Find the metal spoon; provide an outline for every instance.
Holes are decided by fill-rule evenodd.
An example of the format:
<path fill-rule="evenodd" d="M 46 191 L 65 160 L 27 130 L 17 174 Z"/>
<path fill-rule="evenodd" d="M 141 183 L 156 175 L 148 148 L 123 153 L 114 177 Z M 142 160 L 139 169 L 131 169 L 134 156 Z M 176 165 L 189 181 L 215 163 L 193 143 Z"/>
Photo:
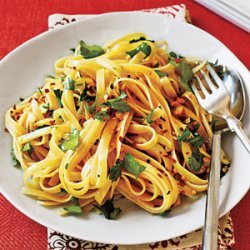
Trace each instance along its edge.
<path fill-rule="evenodd" d="M 204 222 L 202 249 L 205 250 L 217 250 L 218 242 L 218 227 L 219 205 L 219 193 L 220 175 L 220 171 L 221 137 L 221 133 L 229 130 L 229 129 L 225 120 L 220 118 L 216 118 L 217 122 L 214 128 L 215 132 L 213 136 L 212 156 L 211 165 L 215 167 L 210 169 L 208 188 L 206 200 L 205 223 Z M 242 119 L 245 109 L 245 93 L 243 81 L 237 72 L 231 69 L 224 67 L 223 70 L 223 77 L 222 79 L 229 93 L 230 97 L 230 110 L 234 116 L 240 120 Z"/>
<path fill-rule="evenodd" d="M 230 110 L 233 115 L 238 119 L 241 120 L 244 114 L 246 103 L 245 98 L 245 93 L 243 80 L 237 72 L 231 69 L 224 66 L 223 69 L 223 74 L 222 79 L 229 93 L 230 97 Z M 215 131 L 219 131 L 224 132 L 229 131 L 229 128 L 225 120 L 221 118 L 217 118 L 216 117 L 217 121 L 214 128 Z"/>

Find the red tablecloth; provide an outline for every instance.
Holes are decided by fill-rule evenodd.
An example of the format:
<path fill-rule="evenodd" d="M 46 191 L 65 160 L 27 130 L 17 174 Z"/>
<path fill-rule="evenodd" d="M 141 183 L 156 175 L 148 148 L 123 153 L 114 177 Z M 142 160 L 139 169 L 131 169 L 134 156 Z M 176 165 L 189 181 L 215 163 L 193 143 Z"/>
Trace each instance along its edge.
<path fill-rule="evenodd" d="M 45 0 L 41 1 L 35 0 L 0 0 L 0 15 L 1 19 L 0 26 L 1 33 L 0 38 L 0 59 L 20 44 L 42 32 L 47 30 L 47 23 L 48 15 L 55 13 L 66 13 L 71 14 L 90 13 L 100 13 L 114 11 L 124 11 L 158 7 L 175 4 L 185 3 L 190 11 L 194 24 L 210 33 L 216 37 L 232 50 L 247 67 L 250 68 L 250 52 L 249 48 L 250 40 L 249 34 L 230 23 L 191 0 L 168 0 L 164 1 L 160 0 L 122 0 L 124 1 L 112 0 L 107 1 L 99 0 Z M 46 228 L 29 219 L 13 207 L 4 197 L 0 195 L 0 249 L 47 249 L 47 232 Z M 236 244 L 234 249 L 245 250 L 250 249 L 250 218 L 249 214 L 250 208 L 250 192 L 244 198 L 232 211 L 236 237 Z"/>

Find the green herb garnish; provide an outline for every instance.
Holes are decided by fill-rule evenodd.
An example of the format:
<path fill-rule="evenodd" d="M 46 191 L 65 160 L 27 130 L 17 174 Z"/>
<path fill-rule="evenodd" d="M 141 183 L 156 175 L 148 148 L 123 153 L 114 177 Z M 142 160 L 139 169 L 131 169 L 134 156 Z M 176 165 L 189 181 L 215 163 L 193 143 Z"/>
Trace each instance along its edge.
<path fill-rule="evenodd" d="M 70 79 L 72 78 L 66 77 L 66 79 L 64 81 L 64 88 L 68 90 L 74 90 L 75 88 L 74 84 L 74 80 Z"/>
<path fill-rule="evenodd" d="M 194 150 L 191 157 L 189 158 L 188 163 L 189 166 L 191 170 L 197 173 L 198 172 L 199 172 L 203 164 L 203 159 L 204 157 L 200 152 L 197 146 Z"/>
<path fill-rule="evenodd" d="M 109 178 L 110 180 L 115 181 L 121 176 L 122 170 L 124 163 L 125 162 L 121 161 L 118 160 L 114 166 L 110 169 L 110 173 Z"/>
<path fill-rule="evenodd" d="M 82 41 L 81 40 L 79 44 L 80 46 L 80 54 L 86 59 L 88 59 L 96 57 L 101 55 L 105 53 L 105 52 L 101 46 L 97 45 L 88 45 L 84 42 Z"/>
<path fill-rule="evenodd" d="M 100 206 L 94 205 L 98 210 L 102 212 L 106 219 L 111 220 L 112 220 L 116 219 L 119 214 L 120 214 L 121 210 L 121 209 L 117 207 L 118 208 L 115 208 L 112 200 L 108 200 L 104 203 L 105 204 Z"/>
<path fill-rule="evenodd" d="M 145 120 L 146 120 L 148 124 L 152 124 L 153 123 L 153 119 L 152 121 L 151 118 L 154 112 L 154 109 L 152 109 L 150 113 L 146 116 Z"/>
<path fill-rule="evenodd" d="M 185 142 L 190 143 L 193 147 L 194 149 L 190 158 L 189 156 L 188 164 L 191 170 L 196 173 L 199 172 L 203 164 L 203 160 L 204 156 L 200 153 L 199 149 L 204 143 L 204 138 L 197 133 L 200 124 L 196 124 L 194 129 L 192 133 L 190 132 L 188 128 L 187 128 L 183 131 L 182 135 L 177 137 L 178 143 L 181 144 L 181 142 Z M 193 137 L 190 136 L 193 135 Z"/>
<path fill-rule="evenodd" d="M 20 163 L 16 156 L 14 152 L 14 150 L 12 147 L 11 153 L 10 151 L 12 165 L 16 167 L 20 167 Z"/>
<path fill-rule="evenodd" d="M 29 155 L 31 155 L 33 151 L 33 148 L 31 144 L 30 143 L 29 141 L 28 143 L 27 143 L 22 147 L 22 151 L 24 152 L 27 151 Z"/>
<path fill-rule="evenodd" d="M 61 99 L 63 93 L 64 92 L 59 89 L 55 89 L 54 92 L 55 95 L 57 99 L 59 105 L 62 109 L 63 105 Z"/>
<path fill-rule="evenodd" d="M 69 206 L 62 208 L 65 210 L 70 214 L 73 215 L 78 215 L 82 214 L 82 210 L 80 206 L 81 205 L 69 205 Z"/>
<path fill-rule="evenodd" d="M 172 51 L 168 53 L 170 54 L 169 55 L 173 58 L 178 59 L 182 58 L 184 57 L 180 55 L 173 51 Z"/>
<path fill-rule="evenodd" d="M 83 101 L 86 100 L 87 101 L 91 101 L 95 99 L 95 97 L 93 96 L 88 95 L 87 91 L 88 91 L 86 87 L 81 94 L 79 100 L 79 101 Z"/>
<path fill-rule="evenodd" d="M 125 156 L 124 161 L 124 169 L 130 173 L 134 175 L 135 175 L 136 178 L 138 178 L 139 174 L 143 172 L 146 168 L 146 167 L 139 164 L 131 154 L 127 153 Z"/>
<path fill-rule="evenodd" d="M 99 111 L 95 113 L 94 118 L 95 119 L 97 119 L 103 122 L 110 119 L 110 118 L 107 112 L 105 111 Z"/>
<path fill-rule="evenodd" d="M 42 88 L 38 87 L 38 90 L 41 95 L 43 94 L 41 89 Z"/>
<path fill-rule="evenodd" d="M 43 108 L 49 110 L 50 108 L 50 104 L 48 103 L 44 105 L 43 104 Z"/>
<path fill-rule="evenodd" d="M 186 82 L 190 81 L 193 77 L 193 74 L 191 66 L 187 63 L 183 62 L 180 62 L 178 65 L 177 70 L 180 75 L 182 80 Z"/>
<path fill-rule="evenodd" d="M 130 107 L 125 101 L 122 100 L 127 96 L 126 93 L 122 92 L 120 96 L 116 98 L 107 100 L 107 102 L 102 104 L 102 105 L 107 106 L 108 106 L 114 110 L 121 112 L 126 112 L 130 111 L 131 108 Z"/>
<path fill-rule="evenodd" d="M 57 79 L 55 77 L 51 75 L 47 75 L 46 78 Z"/>
<path fill-rule="evenodd" d="M 86 110 L 91 114 L 93 114 L 96 108 L 96 102 L 95 102 L 90 106 L 89 107 L 88 103 L 85 103 Z"/>
<path fill-rule="evenodd" d="M 186 142 L 189 138 L 191 134 L 191 133 L 188 128 L 185 128 L 185 129 L 182 134 L 183 135 L 177 136 L 177 138 L 179 145 L 182 141 Z"/>
<path fill-rule="evenodd" d="M 204 143 L 204 138 L 201 136 L 196 136 L 196 137 L 189 139 L 189 143 L 194 147 L 198 147 L 198 148 L 202 146 Z"/>
<path fill-rule="evenodd" d="M 135 49 L 125 53 L 128 54 L 131 58 L 135 56 L 139 51 L 143 52 L 145 55 L 145 57 L 149 56 L 151 53 L 151 48 L 147 43 L 143 43 L 141 44 L 136 48 Z"/>
<path fill-rule="evenodd" d="M 74 149 L 78 146 L 79 140 L 79 131 L 75 129 L 71 132 L 73 133 L 68 134 L 68 138 L 63 140 L 63 141 L 60 146 L 60 147 L 63 151 L 72 150 L 76 150 Z"/>
<path fill-rule="evenodd" d="M 157 73 L 158 76 L 161 77 L 167 76 L 167 73 L 163 72 L 159 70 L 155 70 L 154 69 L 155 73 Z"/>

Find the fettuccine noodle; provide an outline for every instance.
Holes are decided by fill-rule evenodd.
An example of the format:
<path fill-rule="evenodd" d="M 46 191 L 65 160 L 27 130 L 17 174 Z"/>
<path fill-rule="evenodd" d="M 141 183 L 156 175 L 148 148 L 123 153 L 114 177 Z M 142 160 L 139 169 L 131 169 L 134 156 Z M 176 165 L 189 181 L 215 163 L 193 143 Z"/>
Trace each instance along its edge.
<path fill-rule="evenodd" d="M 117 196 L 123 196 L 152 214 L 160 214 L 179 204 L 182 196 L 191 197 L 207 189 L 207 176 L 211 155 L 211 140 L 212 134 L 211 123 L 212 117 L 200 107 L 194 95 L 183 82 L 182 69 L 178 68 L 182 61 L 182 66 L 193 68 L 196 64 L 167 53 L 168 46 L 165 41 L 152 41 L 144 33 L 133 33 L 108 43 L 101 54 L 84 56 L 84 45 L 79 44 L 73 55 L 63 57 L 55 62 L 55 77 L 46 77 L 44 86 L 40 88 L 30 97 L 15 105 L 6 112 L 5 121 L 6 126 L 13 138 L 13 155 L 25 171 L 23 177 L 24 182 L 23 193 L 35 197 L 43 206 L 53 206 L 72 203 L 72 197 L 76 198 L 81 209 L 88 211 L 95 205 L 100 206 Z M 88 48 L 93 54 L 101 47 Z M 67 209 L 63 212 L 68 213 Z"/>

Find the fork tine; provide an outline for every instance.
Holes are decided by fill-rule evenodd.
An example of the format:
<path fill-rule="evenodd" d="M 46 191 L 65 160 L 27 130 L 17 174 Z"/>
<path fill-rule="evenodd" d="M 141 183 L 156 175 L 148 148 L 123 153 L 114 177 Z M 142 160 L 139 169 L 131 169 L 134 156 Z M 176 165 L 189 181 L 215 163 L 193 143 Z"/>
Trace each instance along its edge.
<path fill-rule="evenodd" d="M 213 68 L 209 65 L 207 65 L 207 68 L 212 77 L 218 86 L 219 87 L 221 87 L 225 88 L 224 84 L 223 82 Z"/>
<path fill-rule="evenodd" d="M 192 84 L 191 87 L 195 95 L 198 100 L 199 103 L 202 102 L 202 99 L 199 92 L 194 84 Z"/>
<path fill-rule="evenodd" d="M 211 91 L 216 90 L 216 87 L 215 86 L 209 77 L 208 74 L 207 74 L 202 70 L 200 71 L 206 82 L 208 86 L 211 90 Z"/>
<path fill-rule="evenodd" d="M 195 77 L 200 88 L 205 96 L 209 95 L 209 93 L 205 87 L 204 86 L 200 78 L 196 75 L 195 76 Z"/>

